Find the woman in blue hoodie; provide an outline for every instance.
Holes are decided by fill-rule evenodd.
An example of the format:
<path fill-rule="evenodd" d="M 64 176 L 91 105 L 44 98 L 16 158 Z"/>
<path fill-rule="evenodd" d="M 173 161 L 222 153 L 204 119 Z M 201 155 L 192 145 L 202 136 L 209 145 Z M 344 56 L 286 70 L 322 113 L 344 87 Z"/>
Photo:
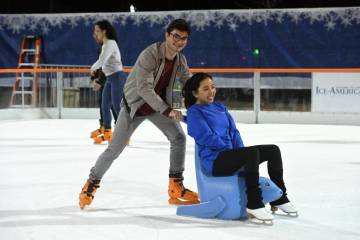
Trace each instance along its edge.
<path fill-rule="evenodd" d="M 189 79 L 183 89 L 183 94 L 185 105 L 187 109 L 187 122 L 188 134 L 193 137 L 199 148 L 199 153 L 202 166 L 206 173 L 211 176 L 229 176 L 241 173 L 245 178 L 248 200 L 247 207 L 247 211 L 249 215 L 260 220 L 272 220 L 273 216 L 266 211 L 262 201 L 261 190 L 258 183 L 259 179 L 259 165 L 263 162 L 267 161 L 268 171 L 270 178 L 283 192 L 282 198 L 270 203 L 273 211 L 280 209 L 284 212 L 290 215 L 297 215 L 297 210 L 290 202 L 288 198 L 283 178 L 283 170 L 281 154 L 279 147 L 275 145 L 258 145 L 245 147 L 243 143 L 242 139 L 233 119 L 225 106 L 220 103 L 214 101 L 216 91 L 212 77 L 205 73 L 197 73 Z"/>

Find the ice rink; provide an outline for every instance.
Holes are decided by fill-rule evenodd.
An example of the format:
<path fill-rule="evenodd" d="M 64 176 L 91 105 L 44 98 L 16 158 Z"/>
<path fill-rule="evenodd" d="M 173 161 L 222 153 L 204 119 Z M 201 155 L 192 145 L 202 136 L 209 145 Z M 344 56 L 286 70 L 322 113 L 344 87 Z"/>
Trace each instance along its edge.
<path fill-rule="evenodd" d="M 298 239 L 346 239 L 351 240 L 360 239 L 360 126 L 248 124 L 237 124 L 246 145 L 273 143 L 280 145 L 284 162 L 285 176 L 289 197 L 299 210 L 300 215 L 297 219 L 276 215 L 273 226 L 256 225 L 246 220 L 234 221 L 180 217 L 176 215 L 176 207 L 167 204 L 167 195 L 169 156 L 169 142 L 150 122 L 146 122 L 137 129 L 131 140 L 131 144 L 115 162 L 105 175 L 92 205 L 82 212 L 78 206 L 78 194 L 99 154 L 105 149 L 106 145 L 93 145 L 88 133 L 97 127 L 97 120 L 17 120 L 0 122 L 0 240 L 26 240 L 84 239 L 129 240 L 144 239 L 148 240 L 233 239 L 275 239 L 279 240 Z M 194 144 L 192 139 L 188 136 L 187 146 L 185 180 L 184 184 L 188 188 L 196 190 L 196 179 L 194 169 Z M 267 176 L 265 164 L 261 168 L 261 175 Z"/>

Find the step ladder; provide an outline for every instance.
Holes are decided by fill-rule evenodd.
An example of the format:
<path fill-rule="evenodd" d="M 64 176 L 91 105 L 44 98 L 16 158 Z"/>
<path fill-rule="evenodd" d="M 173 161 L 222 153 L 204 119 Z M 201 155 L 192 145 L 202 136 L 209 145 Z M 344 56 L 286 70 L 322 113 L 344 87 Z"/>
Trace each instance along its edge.
<path fill-rule="evenodd" d="M 13 86 L 13 90 L 11 96 L 10 107 L 17 108 L 36 107 L 37 103 L 37 99 L 39 90 L 38 77 L 39 74 L 34 72 L 25 72 L 23 73 L 17 73 L 15 82 Z M 41 56 L 42 36 L 25 36 L 22 40 L 20 48 L 18 63 L 18 69 L 25 68 L 37 68 L 40 63 Z"/>

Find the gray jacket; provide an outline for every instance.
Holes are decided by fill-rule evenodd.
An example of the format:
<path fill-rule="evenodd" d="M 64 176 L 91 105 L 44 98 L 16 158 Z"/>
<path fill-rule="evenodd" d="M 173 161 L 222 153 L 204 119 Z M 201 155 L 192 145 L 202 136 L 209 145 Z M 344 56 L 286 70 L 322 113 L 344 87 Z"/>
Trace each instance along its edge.
<path fill-rule="evenodd" d="M 166 89 L 166 101 L 163 100 L 154 90 L 157 83 L 163 71 L 165 63 L 165 42 L 160 43 L 154 43 L 142 51 L 137 60 L 128 77 L 124 87 L 124 96 L 130 110 L 130 115 L 132 119 L 137 111 L 146 101 L 155 111 L 162 113 L 170 107 L 172 107 L 173 97 L 173 90 L 176 78 L 182 84 L 184 84 L 190 76 L 189 68 L 185 56 L 181 53 L 177 54 L 175 61 L 172 75 L 168 86 Z"/>

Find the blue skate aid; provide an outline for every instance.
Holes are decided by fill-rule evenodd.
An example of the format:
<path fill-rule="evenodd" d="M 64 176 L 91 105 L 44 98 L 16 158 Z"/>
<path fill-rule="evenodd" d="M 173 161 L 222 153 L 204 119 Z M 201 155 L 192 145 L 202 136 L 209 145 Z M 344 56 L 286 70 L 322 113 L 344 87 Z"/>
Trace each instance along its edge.
<path fill-rule="evenodd" d="M 198 152 L 198 148 L 195 143 L 195 165 L 198 190 L 201 202 L 201 204 L 178 206 L 176 214 L 182 216 L 190 216 L 204 218 L 208 218 L 229 219 L 229 220 L 245 218 L 247 217 L 246 208 L 247 204 L 247 200 L 245 180 L 243 177 L 236 175 L 232 176 L 220 177 L 207 176 L 202 169 Z M 274 201 L 282 196 L 282 191 L 270 179 L 263 177 L 259 177 L 259 184 L 262 191 L 262 195 L 264 204 Z"/>

